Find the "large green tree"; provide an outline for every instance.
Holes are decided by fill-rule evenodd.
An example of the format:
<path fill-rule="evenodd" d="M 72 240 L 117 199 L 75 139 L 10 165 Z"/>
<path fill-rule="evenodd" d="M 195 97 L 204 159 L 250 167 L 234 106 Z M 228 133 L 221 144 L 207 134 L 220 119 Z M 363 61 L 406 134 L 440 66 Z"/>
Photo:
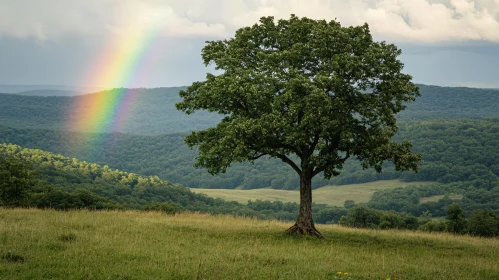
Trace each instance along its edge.
<path fill-rule="evenodd" d="M 408 141 L 395 143 L 390 140 L 397 130 L 395 114 L 404 109 L 406 103 L 414 100 L 419 94 L 418 89 L 411 81 L 411 76 L 401 73 L 403 65 L 396 57 L 402 53 L 394 44 L 373 41 L 367 24 L 354 27 L 342 27 L 339 22 L 301 18 L 291 15 L 290 19 L 275 21 L 273 17 L 263 17 L 258 24 L 237 30 L 234 37 L 227 40 L 209 41 L 202 51 L 202 57 L 206 66 L 213 63 L 220 74 L 216 75 L 208 73 L 205 81 L 195 82 L 184 91 L 179 92 L 184 101 L 176 104 L 177 108 L 189 114 L 199 110 L 206 110 L 226 115 L 217 126 L 188 135 L 185 140 L 189 147 L 200 146 L 196 165 L 206 167 L 211 174 L 225 172 L 232 162 L 252 161 L 265 156 L 280 159 L 294 169 L 300 178 L 300 206 L 298 218 L 288 232 L 322 236 L 315 228 L 312 216 L 312 192 L 311 179 L 320 173 L 327 179 L 338 175 L 347 158 L 353 157 L 360 161 L 365 168 L 373 167 L 380 172 L 384 161 L 393 161 L 397 170 L 417 170 L 421 156 L 411 153 L 411 145 Z"/>

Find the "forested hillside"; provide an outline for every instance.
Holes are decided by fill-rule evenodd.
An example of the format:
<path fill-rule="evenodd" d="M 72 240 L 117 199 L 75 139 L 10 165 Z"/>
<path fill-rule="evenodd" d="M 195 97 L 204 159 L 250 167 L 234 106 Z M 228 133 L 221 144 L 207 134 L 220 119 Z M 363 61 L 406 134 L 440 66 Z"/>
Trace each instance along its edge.
<path fill-rule="evenodd" d="M 227 202 L 221 199 L 214 199 L 201 194 L 195 194 L 182 185 L 170 183 L 155 176 L 143 176 L 76 159 L 62 156 L 36 149 L 26 149 L 16 145 L 0 144 L 0 206 L 27 206 L 43 208 L 66 209 L 84 208 L 91 209 L 129 209 L 158 210 L 167 212 L 196 211 L 217 214 L 228 214 L 250 216 L 266 219 L 278 219 L 291 220 L 295 218 L 299 206 L 295 203 L 269 202 L 255 201 L 244 205 L 234 202 Z M 331 208 L 324 205 L 316 205 L 315 212 Z"/>
<path fill-rule="evenodd" d="M 298 179 L 295 173 L 283 163 L 278 160 L 259 159 L 255 164 L 236 164 L 230 168 L 227 173 L 219 176 L 211 176 L 203 169 L 197 169 L 193 167 L 196 151 L 189 150 L 183 142 L 183 134 L 145 136 L 124 134 L 86 134 L 45 130 L 17 129 L 0 126 L 0 142 L 17 144 L 25 147 L 41 149 L 92 162 L 109 165 L 110 167 L 147 176 L 155 176 L 190 187 L 217 188 L 235 188 L 241 186 L 248 189 L 267 187 L 282 189 L 297 189 Z M 448 183 L 464 181 L 471 182 L 477 187 L 490 189 L 497 185 L 497 176 L 499 176 L 499 120 L 450 120 L 446 121 L 402 122 L 396 140 L 409 139 L 413 142 L 415 152 L 424 153 L 420 173 L 401 173 L 393 171 L 388 164 L 385 171 L 379 174 L 372 170 L 363 170 L 355 160 L 348 161 L 341 175 L 330 181 L 324 181 L 319 178 L 314 182 L 314 187 L 330 184 L 362 183 L 382 179 L 393 179 L 398 178 L 410 181 L 437 181 L 443 183 Z"/>
<path fill-rule="evenodd" d="M 98 127 L 100 122 L 108 121 L 110 117 L 119 121 L 122 125 L 115 131 L 107 131 L 137 134 L 165 134 L 181 132 L 188 132 L 206 128 L 215 124 L 222 118 L 218 115 L 205 112 L 200 112 L 189 116 L 175 109 L 175 103 L 179 101 L 178 91 L 182 88 L 156 88 L 154 89 L 117 89 L 72 97 L 50 96 L 27 96 L 12 94 L 0 94 L 0 124 L 18 128 L 28 128 L 75 131 L 82 128 L 77 126 L 71 126 L 68 120 L 82 111 L 86 110 L 90 113 L 95 114 L 91 107 L 94 101 L 120 99 L 127 98 L 132 106 L 127 107 L 126 118 L 117 120 L 118 116 L 109 116 L 107 111 L 102 111 L 91 117 L 97 122 L 90 125 L 90 129 Z M 116 97 L 106 98 L 101 95 L 112 95 Z"/>
<path fill-rule="evenodd" d="M 177 93 L 181 88 L 157 88 L 153 89 L 117 89 L 73 97 L 56 97 L 26 96 L 7 94 L 0 94 L 0 124 L 18 128 L 36 128 L 58 130 L 76 130 L 80 128 L 68 126 L 67 119 L 77 112 L 72 109 L 77 104 L 84 104 L 85 99 L 99 99 L 98 95 L 121 95 L 133 100 L 133 105 L 128 109 L 127 118 L 123 120 L 123 126 L 114 131 L 135 134 L 166 134 L 203 129 L 215 125 L 221 119 L 219 115 L 202 112 L 191 115 L 187 115 L 175 109 L 175 104 L 181 100 Z M 407 121 L 450 119 L 466 119 L 499 118 L 499 111 L 496 106 L 499 102 L 499 90 L 486 89 L 441 87 L 420 85 L 421 96 L 414 102 L 408 105 L 407 109 L 399 114 L 399 119 Z M 93 117 L 106 122 L 106 116 L 102 115 Z"/>

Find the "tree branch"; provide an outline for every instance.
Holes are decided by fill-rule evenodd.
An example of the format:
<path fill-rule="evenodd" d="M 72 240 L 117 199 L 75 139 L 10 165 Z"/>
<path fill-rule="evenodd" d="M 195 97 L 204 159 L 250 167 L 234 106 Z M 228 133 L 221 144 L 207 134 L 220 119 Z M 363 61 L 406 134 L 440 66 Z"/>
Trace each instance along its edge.
<path fill-rule="evenodd" d="M 291 160 L 286 156 L 281 154 L 278 154 L 277 157 L 281 159 L 284 162 L 291 166 L 298 174 L 299 175 L 301 175 L 301 169 Z"/>
<path fill-rule="evenodd" d="M 255 160 L 263 156 L 268 155 L 267 153 L 262 153 L 264 154 L 261 154 L 257 156 L 250 158 L 248 159 L 252 160 Z"/>
<path fill-rule="evenodd" d="M 312 154 L 313 154 L 313 153 L 315 149 L 318 144 L 320 138 L 319 135 L 320 137 L 320 132 L 318 132 L 314 135 L 314 139 L 313 142 L 310 147 L 310 150 Z"/>
<path fill-rule="evenodd" d="M 336 161 L 330 160 L 326 160 L 325 164 L 321 168 L 317 168 L 313 171 L 312 172 L 312 177 L 316 176 L 319 173 L 325 170 L 325 167 L 331 164 L 334 164 L 335 162 Z M 344 162 L 343 163 L 350 157 L 350 153 L 348 150 L 346 154 L 347 155 L 341 159 L 336 162 Z"/>

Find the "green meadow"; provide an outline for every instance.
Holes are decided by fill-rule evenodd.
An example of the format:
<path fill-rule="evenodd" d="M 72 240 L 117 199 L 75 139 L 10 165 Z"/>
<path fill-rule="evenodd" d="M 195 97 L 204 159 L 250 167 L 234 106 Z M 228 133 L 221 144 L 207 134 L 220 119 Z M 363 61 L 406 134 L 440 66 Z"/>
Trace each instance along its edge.
<path fill-rule="evenodd" d="M 309 237 L 288 236 L 283 232 L 292 224 L 275 221 L 260 221 L 255 219 L 190 213 L 168 215 L 157 212 L 111 211 L 106 212 L 37 210 L 33 209 L 0 209 L 0 279 L 340 279 L 499 279 L 499 240 L 446 234 L 434 234 L 406 231 L 389 231 L 346 228 L 334 225 L 319 225 L 318 229 L 326 236 L 326 240 Z"/>
<path fill-rule="evenodd" d="M 398 180 L 381 180 L 367 183 L 329 186 L 321 187 L 313 190 L 313 195 L 314 202 L 326 204 L 334 206 L 343 206 L 346 200 L 353 200 L 358 203 L 368 202 L 372 196 L 374 192 L 381 190 L 390 189 L 412 185 L 424 185 L 433 183 L 431 182 L 405 182 Z M 191 192 L 202 193 L 212 197 L 219 198 L 229 201 L 236 201 L 240 203 L 246 203 L 250 200 L 264 200 L 288 202 L 295 202 L 299 203 L 299 190 L 285 190 L 265 188 L 261 189 L 242 190 L 236 189 L 207 189 L 191 188 Z"/>

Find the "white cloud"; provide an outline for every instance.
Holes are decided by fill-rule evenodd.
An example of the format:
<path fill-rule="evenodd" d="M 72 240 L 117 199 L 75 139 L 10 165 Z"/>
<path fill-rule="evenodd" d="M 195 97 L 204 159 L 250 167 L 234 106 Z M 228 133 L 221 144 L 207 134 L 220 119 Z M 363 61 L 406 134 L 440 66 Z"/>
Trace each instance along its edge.
<path fill-rule="evenodd" d="M 474 40 L 479 41 L 499 42 L 499 1 L 494 0 L 312 0 L 162 0 L 4 0 L 0 4 L 0 36 L 11 36 L 19 38 L 34 38 L 38 40 L 45 40 L 70 34 L 85 35 L 117 33 L 127 33 L 131 29 L 142 31 L 157 29 L 165 36 L 174 37 L 228 37 L 236 28 L 253 24 L 262 16 L 272 15 L 278 18 L 288 18 L 290 14 L 315 18 L 338 19 L 343 25 L 356 25 L 368 22 L 373 33 L 379 38 L 397 42 L 401 41 L 430 43 Z"/>
<path fill-rule="evenodd" d="M 22 39 L 31 38 L 41 41 L 67 35 L 116 35 L 125 34 L 132 30 L 136 32 L 146 32 L 155 31 L 165 36 L 176 37 L 204 36 L 219 37 L 227 35 L 224 25 L 218 23 L 208 24 L 204 22 L 197 22 L 176 14 L 166 1 L 144 0 L 46 0 L 5 0 L 0 2 L 0 36 L 9 36 Z"/>

